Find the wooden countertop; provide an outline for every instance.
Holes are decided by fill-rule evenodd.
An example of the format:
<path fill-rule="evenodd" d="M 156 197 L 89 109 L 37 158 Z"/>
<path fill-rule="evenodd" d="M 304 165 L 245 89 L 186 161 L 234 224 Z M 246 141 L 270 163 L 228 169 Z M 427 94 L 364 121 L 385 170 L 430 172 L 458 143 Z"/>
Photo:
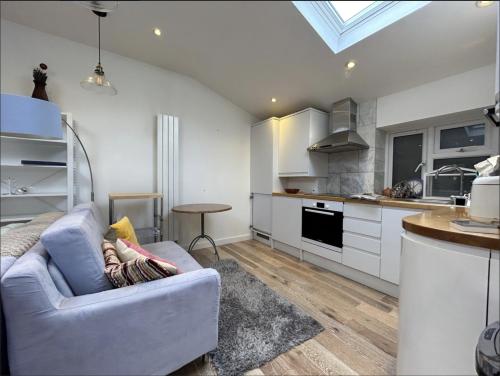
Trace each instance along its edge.
<path fill-rule="evenodd" d="M 416 234 L 440 240 L 473 246 L 497 250 L 500 250 L 500 235 L 465 232 L 452 228 L 449 223 L 451 220 L 459 218 L 468 218 L 468 209 L 463 207 L 454 207 L 450 205 L 402 201 L 397 199 L 388 198 L 384 198 L 374 201 L 347 198 L 329 195 L 321 195 L 298 193 L 299 194 L 273 193 L 273 196 L 280 196 L 305 199 L 345 202 L 360 204 L 365 204 L 378 205 L 386 207 L 394 207 L 425 210 L 423 213 L 406 217 L 403 220 L 403 226 L 406 230 Z"/>
<path fill-rule="evenodd" d="M 464 232 L 451 227 L 449 222 L 454 219 L 463 218 L 468 218 L 468 208 L 458 207 L 449 207 L 427 211 L 421 214 L 409 216 L 403 219 L 403 225 L 404 229 L 416 234 L 440 240 L 473 246 L 486 248 L 496 250 L 500 250 L 500 235 L 468 232 Z"/>
<path fill-rule="evenodd" d="M 135 199 L 150 199 L 161 198 L 163 194 L 159 193 L 109 193 L 108 197 L 109 197 L 110 200 L 116 200 Z"/>
<path fill-rule="evenodd" d="M 310 194 L 302 193 L 292 194 L 277 192 L 273 192 L 272 196 L 278 196 L 307 199 L 328 201 L 347 202 L 361 204 L 367 204 L 402 208 L 426 210 L 430 210 L 451 207 L 448 205 L 442 204 L 428 203 L 414 202 L 388 198 L 384 198 L 372 201 L 370 200 L 353 199 L 332 195 Z"/>

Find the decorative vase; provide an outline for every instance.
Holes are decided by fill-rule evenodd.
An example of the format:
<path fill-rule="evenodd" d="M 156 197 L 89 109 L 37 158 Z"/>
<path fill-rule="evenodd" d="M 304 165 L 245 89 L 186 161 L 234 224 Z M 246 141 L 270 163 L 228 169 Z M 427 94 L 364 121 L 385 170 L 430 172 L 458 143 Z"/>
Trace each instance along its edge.
<path fill-rule="evenodd" d="M 45 89 L 47 79 L 47 75 L 46 71 L 48 66 L 42 62 L 40 65 L 33 70 L 33 75 L 35 87 L 32 94 L 32 98 L 48 101 L 49 100 Z"/>
<path fill-rule="evenodd" d="M 36 84 L 35 85 L 32 95 L 32 98 L 34 98 L 47 101 L 49 100 L 45 88 L 46 84 L 37 83 L 37 81 L 32 81 Z"/>

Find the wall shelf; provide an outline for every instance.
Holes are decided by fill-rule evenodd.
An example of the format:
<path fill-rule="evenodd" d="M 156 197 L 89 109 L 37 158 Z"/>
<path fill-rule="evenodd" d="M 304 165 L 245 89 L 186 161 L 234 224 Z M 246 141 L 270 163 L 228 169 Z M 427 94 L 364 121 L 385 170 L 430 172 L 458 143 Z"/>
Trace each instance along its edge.
<path fill-rule="evenodd" d="M 33 197 L 31 198 L 44 197 L 67 197 L 67 193 L 28 193 L 24 194 L 2 194 L 0 197 L 3 198 L 26 198 Z"/>
<path fill-rule="evenodd" d="M 4 141 L 13 141 L 28 142 L 53 144 L 57 145 L 61 145 L 63 146 L 67 144 L 66 140 L 52 139 L 31 138 L 25 137 L 16 136 L 4 135 L 0 135 L 0 140 Z"/>
<path fill-rule="evenodd" d="M 38 214 L 55 211 L 68 212 L 74 206 L 75 190 L 74 135 L 64 124 L 63 119 L 71 125 L 73 124 L 71 113 L 61 113 L 61 121 L 62 138 L 47 138 L 32 136 L 28 134 L 15 133 L 14 128 L 10 127 L 10 132 L 0 133 L 2 160 L 0 164 L 1 173 L 2 193 L 9 193 L 0 195 L 1 203 L 1 211 L 0 216 L 2 225 L 9 222 L 23 222 L 28 221 Z M 21 164 L 23 160 L 60 162 L 66 165 L 43 165 Z M 23 120 L 29 122 L 33 120 L 23 113 L 15 114 L 16 120 L 19 124 L 19 131 L 22 131 Z M 11 194 L 19 187 L 30 187 L 29 192 L 24 194 Z"/>
<path fill-rule="evenodd" d="M 59 169 L 67 169 L 67 166 L 62 166 L 42 165 L 33 165 L 15 164 L 1 164 L 0 167 L 5 168 L 38 168 Z"/>

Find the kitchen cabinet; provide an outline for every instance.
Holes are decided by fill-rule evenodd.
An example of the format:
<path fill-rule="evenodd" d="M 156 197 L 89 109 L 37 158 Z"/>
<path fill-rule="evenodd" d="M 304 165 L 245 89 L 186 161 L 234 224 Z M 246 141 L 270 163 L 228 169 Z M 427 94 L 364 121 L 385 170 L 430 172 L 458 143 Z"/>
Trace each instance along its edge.
<path fill-rule="evenodd" d="M 500 258 L 500 251 L 492 251 L 490 261 L 490 276 L 489 285 L 488 308 L 488 325 L 494 322 L 500 320 Z"/>
<path fill-rule="evenodd" d="M 302 201 L 301 199 L 286 197 L 272 196 L 272 236 L 273 240 L 281 242 L 299 249 L 301 248 L 301 221 Z"/>
<path fill-rule="evenodd" d="M 488 278 L 488 270 L 491 251 L 487 249 L 437 240 L 407 232 L 403 235 L 401 261 L 400 309 L 397 367 L 397 374 L 409 375 L 424 374 L 470 375 L 475 374 L 475 348 L 480 334 L 486 325 Z"/>
<path fill-rule="evenodd" d="M 266 234 L 271 236 L 272 230 L 272 196 L 267 194 L 262 194 L 254 193 L 252 201 L 252 227 L 254 231 Z"/>
<path fill-rule="evenodd" d="M 407 216 L 418 214 L 422 212 L 418 210 L 412 210 L 397 208 L 384 207 L 382 210 L 382 223 L 381 246 L 380 278 L 395 284 L 399 284 L 400 274 L 401 237 L 404 230 L 402 226 L 402 219 Z"/>
<path fill-rule="evenodd" d="M 328 135 L 328 113 L 309 108 L 304 110 L 284 117 L 280 119 L 279 132 L 279 158 L 278 169 L 280 177 L 328 177 L 328 154 L 311 152 L 306 151 L 308 147 L 324 138 Z"/>
<path fill-rule="evenodd" d="M 281 191 L 282 189 L 278 175 L 278 152 L 279 122 L 278 118 L 273 117 L 256 124 L 251 127 L 251 193 L 270 194 L 274 191 Z"/>

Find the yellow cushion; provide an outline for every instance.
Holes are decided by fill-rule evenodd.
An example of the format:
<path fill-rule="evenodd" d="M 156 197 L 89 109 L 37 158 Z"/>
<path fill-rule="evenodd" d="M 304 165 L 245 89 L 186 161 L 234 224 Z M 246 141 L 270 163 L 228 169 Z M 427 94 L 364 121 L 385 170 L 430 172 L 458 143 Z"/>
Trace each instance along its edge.
<path fill-rule="evenodd" d="M 117 238 L 121 238 L 129 241 L 135 244 L 139 245 L 134 229 L 132 225 L 132 224 L 127 216 L 125 216 L 117 222 L 111 225 L 111 227 L 115 230 Z"/>

